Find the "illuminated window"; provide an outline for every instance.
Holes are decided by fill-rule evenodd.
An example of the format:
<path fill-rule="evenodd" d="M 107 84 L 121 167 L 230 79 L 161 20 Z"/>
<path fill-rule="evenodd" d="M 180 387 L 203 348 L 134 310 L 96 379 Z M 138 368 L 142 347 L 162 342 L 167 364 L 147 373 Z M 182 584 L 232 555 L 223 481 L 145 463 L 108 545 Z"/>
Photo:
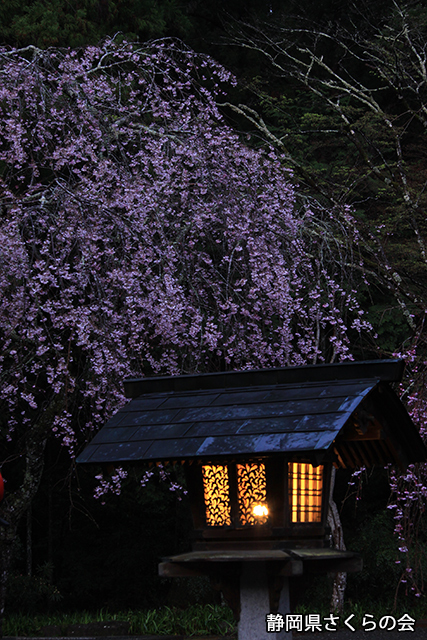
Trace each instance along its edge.
<path fill-rule="evenodd" d="M 310 522 L 321 522 L 322 491 L 323 471 L 323 466 L 314 467 L 310 464 L 306 463 L 290 463 L 289 468 L 289 493 L 291 517 L 291 523 Z"/>
<path fill-rule="evenodd" d="M 215 465 L 211 464 L 202 466 L 202 472 L 206 520 L 207 525 L 215 527 L 232 526 L 232 506 L 238 512 L 239 524 L 243 526 L 249 526 L 266 523 L 268 518 L 268 510 L 266 502 L 266 476 L 264 463 L 250 463 L 238 464 L 230 466 L 230 473 L 236 473 L 236 481 L 237 495 L 230 496 L 229 469 L 227 465 Z"/>
<path fill-rule="evenodd" d="M 249 463 L 245 464 L 236 464 L 237 476 L 238 497 L 239 511 L 239 517 L 241 525 L 248 525 L 263 524 L 267 521 L 268 515 L 268 510 L 266 504 L 266 482 L 265 465 L 257 463 Z"/>
<path fill-rule="evenodd" d="M 204 492 L 204 498 L 206 510 L 206 523 L 210 526 L 231 526 L 231 509 L 229 493 L 229 482 L 227 465 L 204 465 L 202 468 Z"/>

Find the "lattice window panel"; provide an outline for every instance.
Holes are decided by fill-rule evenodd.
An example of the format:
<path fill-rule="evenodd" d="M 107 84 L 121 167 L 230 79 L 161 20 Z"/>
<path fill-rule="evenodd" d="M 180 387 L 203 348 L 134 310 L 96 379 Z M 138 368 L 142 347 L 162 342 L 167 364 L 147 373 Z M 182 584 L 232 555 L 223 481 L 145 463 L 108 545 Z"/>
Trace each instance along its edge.
<path fill-rule="evenodd" d="M 310 464 L 306 463 L 290 463 L 289 468 L 289 494 L 291 517 L 291 523 L 310 522 L 321 522 L 322 495 L 323 477 L 323 466 L 314 467 Z"/>
<path fill-rule="evenodd" d="M 231 507 L 229 493 L 229 479 L 227 465 L 203 465 L 202 470 L 204 493 L 204 498 L 206 510 L 206 522 L 208 526 L 231 526 Z"/>
<path fill-rule="evenodd" d="M 237 478 L 238 500 L 240 524 L 243 526 L 248 525 L 263 524 L 267 521 L 268 513 L 260 516 L 255 516 L 253 512 L 254 505 L 266 506 L 266 482 L 265 465 L 262 463 L 249 463 L 245 464 L 236 464 Z"/>

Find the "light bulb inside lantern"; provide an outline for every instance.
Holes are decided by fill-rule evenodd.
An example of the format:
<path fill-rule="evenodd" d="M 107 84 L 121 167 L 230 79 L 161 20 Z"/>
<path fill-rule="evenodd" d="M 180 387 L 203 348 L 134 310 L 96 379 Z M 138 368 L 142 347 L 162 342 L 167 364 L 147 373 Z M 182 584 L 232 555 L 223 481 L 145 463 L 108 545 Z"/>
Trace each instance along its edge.
<path fill-rule="evenodd" d="M 253 515 L 257 517 L 264 517 L 268 515 L 268 509 L 265 505 L 259 504 L 255 504 L 252 510 Z"/>

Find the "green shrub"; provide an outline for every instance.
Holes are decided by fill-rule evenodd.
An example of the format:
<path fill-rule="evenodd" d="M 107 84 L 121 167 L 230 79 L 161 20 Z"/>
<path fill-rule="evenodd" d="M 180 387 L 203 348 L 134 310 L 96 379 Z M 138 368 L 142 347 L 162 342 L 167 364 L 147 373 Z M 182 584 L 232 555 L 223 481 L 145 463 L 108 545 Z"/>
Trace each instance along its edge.
<path fill-rule="evenodd" d="M 47 563 L 39 568 L 35 576 L 21 575 L 10 575 L 8 582 L 7 595 L 5 608 L 6 612 L 26 613 L 30 614 L 39 611 L 47 610 L 52 604 L 60 601 L 62 597 L 56 586 L 50 581 L 51 567 Z"/>

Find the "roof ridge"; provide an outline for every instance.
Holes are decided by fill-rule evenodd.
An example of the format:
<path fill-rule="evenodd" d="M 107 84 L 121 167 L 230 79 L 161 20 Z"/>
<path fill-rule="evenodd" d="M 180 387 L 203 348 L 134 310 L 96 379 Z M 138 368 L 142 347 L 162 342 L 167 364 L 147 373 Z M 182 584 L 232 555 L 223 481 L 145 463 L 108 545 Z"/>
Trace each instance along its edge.
<path fill-rule="evenodd" d="M 398 382 L 402 379 L 405 366 L 404 360 L 393 360 L 348 361 L 328 364 L 324 363 L 309 365 L 264 369 L 244 370 L 196 374 L 188 374 L 172 376 L 156 376 L 141 378 L 130 378 L 124 381 L 126 397 L 135 398 L 143 394 L 173 391 L 193 391 L 197 390 L 270 385 L 279 384 L 297 384 L 315 382 L 373 379 L 386 382 Z"/>

